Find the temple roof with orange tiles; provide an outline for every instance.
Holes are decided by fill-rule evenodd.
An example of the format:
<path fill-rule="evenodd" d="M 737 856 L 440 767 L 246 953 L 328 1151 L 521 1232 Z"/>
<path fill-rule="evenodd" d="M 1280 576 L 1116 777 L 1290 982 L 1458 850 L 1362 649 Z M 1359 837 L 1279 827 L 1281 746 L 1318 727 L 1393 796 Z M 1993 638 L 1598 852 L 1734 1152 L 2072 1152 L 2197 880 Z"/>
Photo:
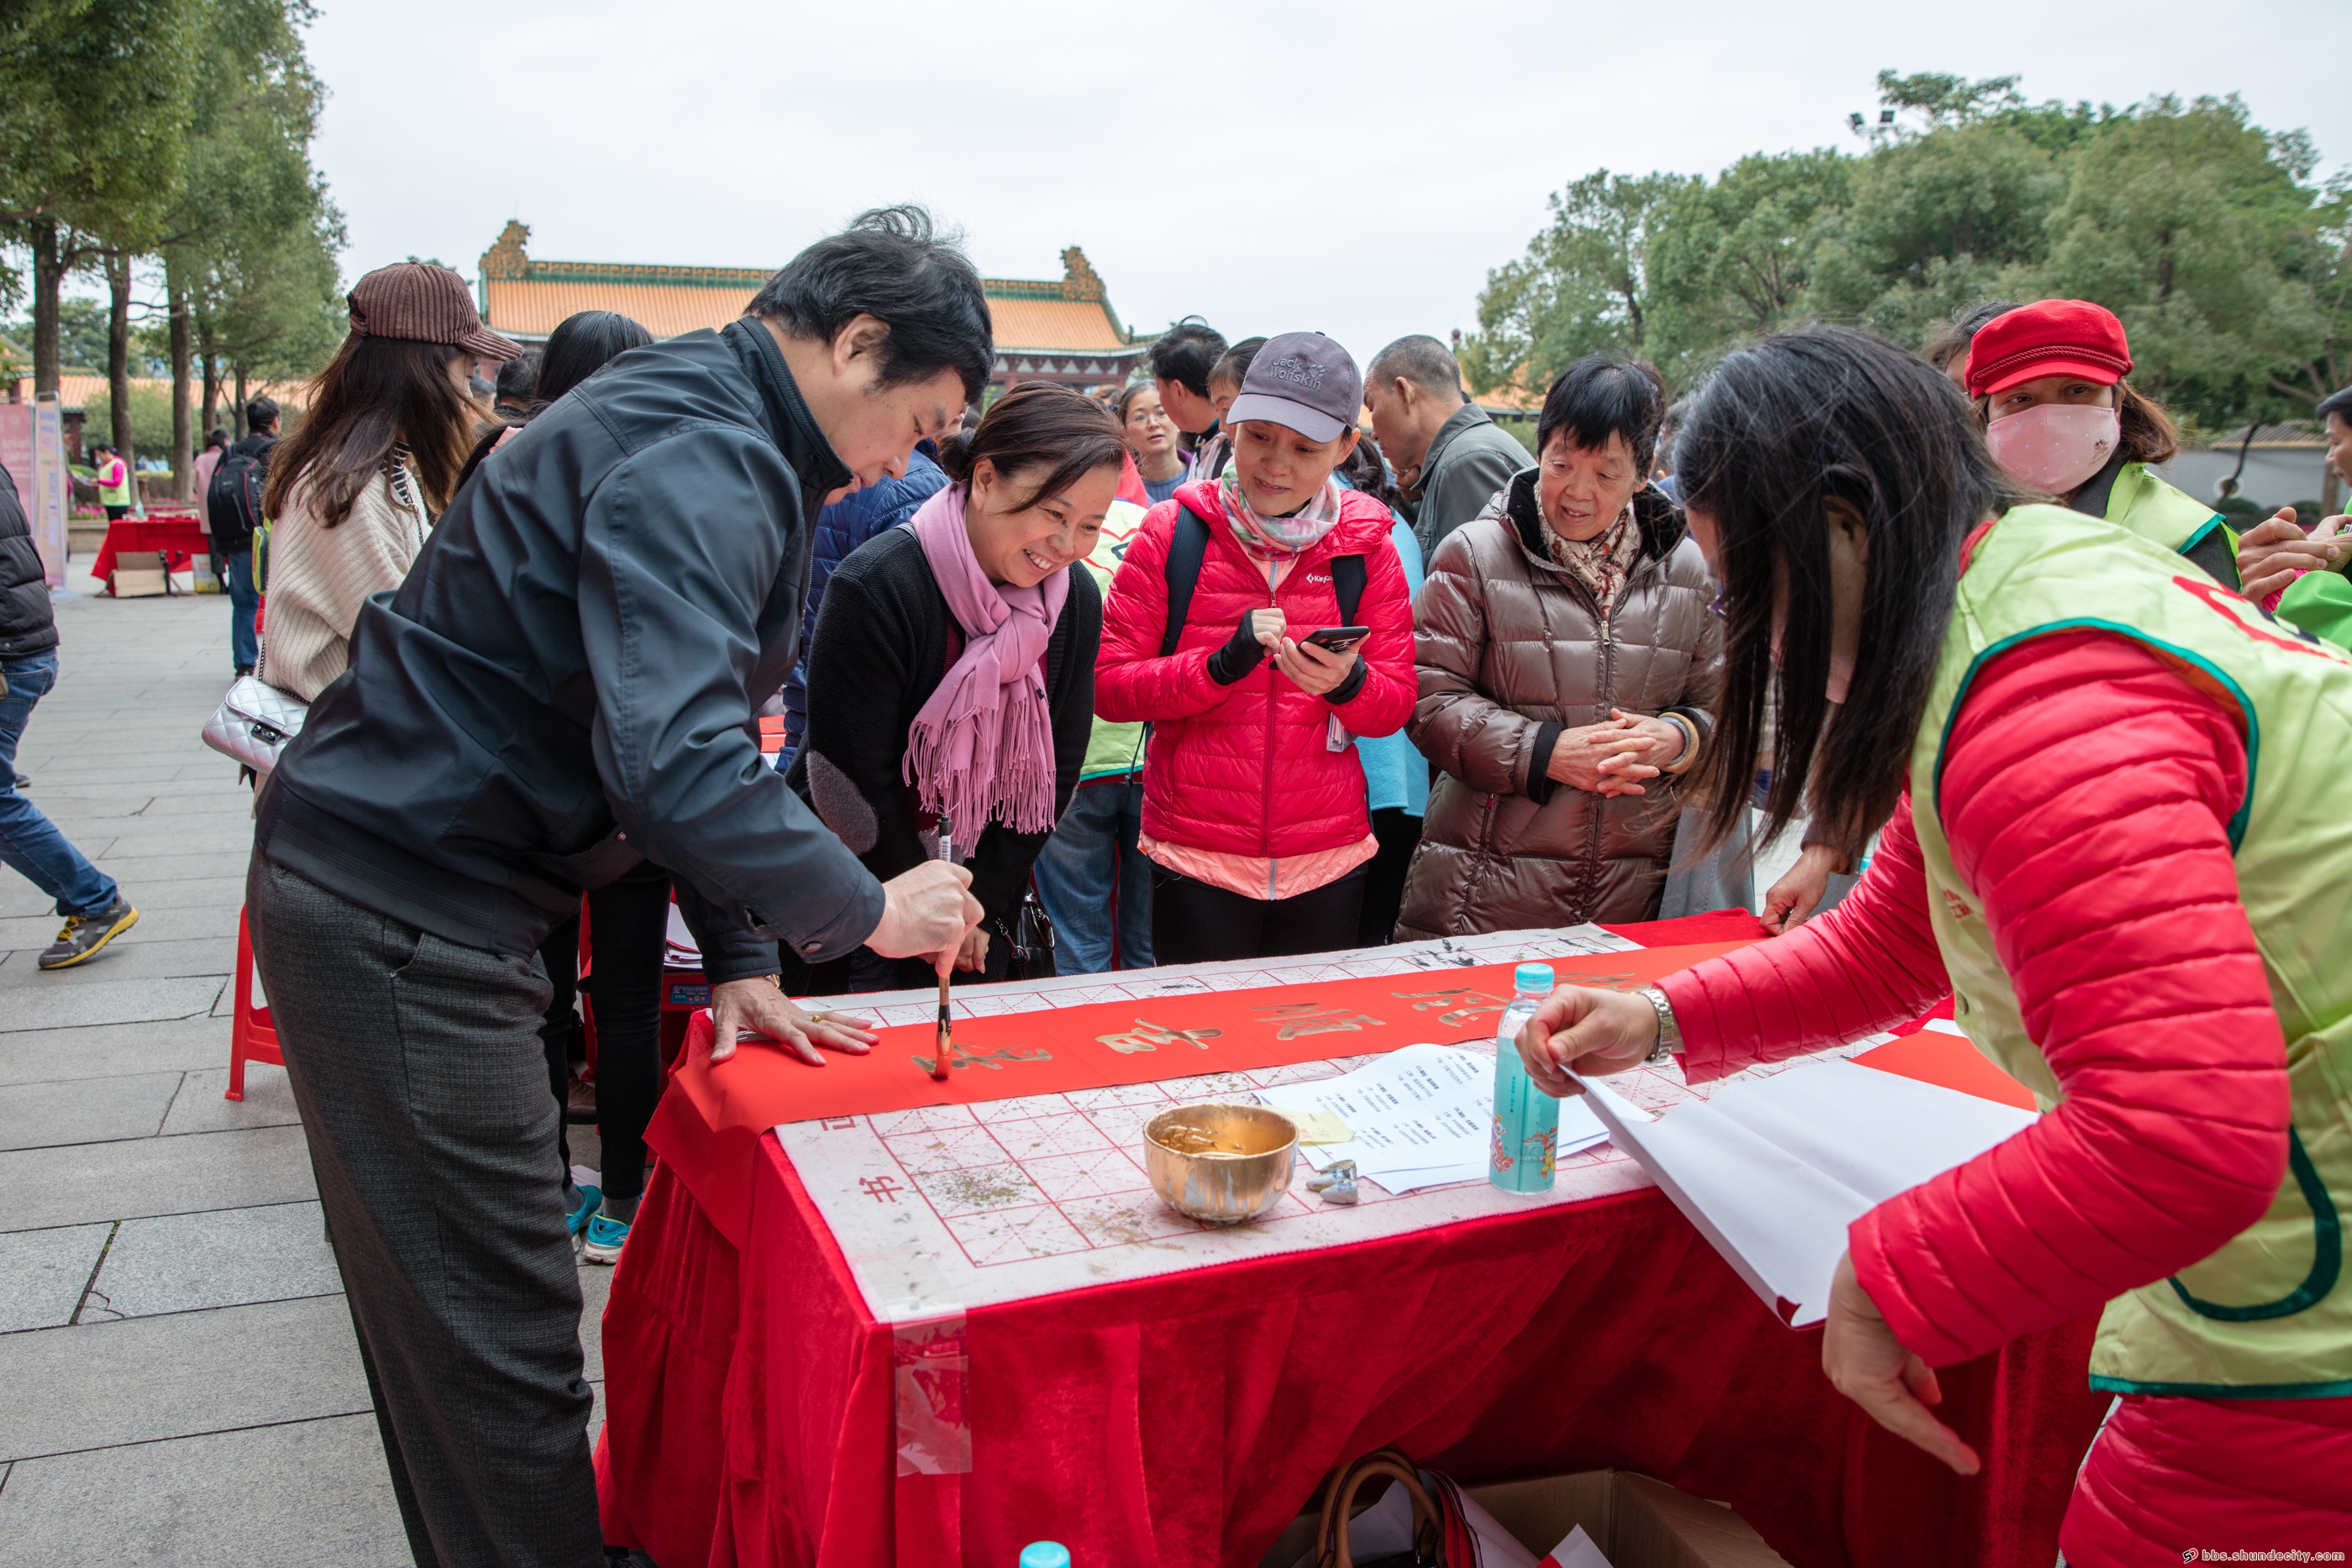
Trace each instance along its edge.
<path fill-rule="evenodd" d="M 539 260 L 527 255 L 528 226 L 511 219 L 479 264 L 480 310 L 489 329 L 520 341 L 541 342 L 568 316 L 588 308 L 612 310 L 632 317 L 658 339 L 723 326 L 740 317 L 773 269 L 635 265 Z M 1059 280 L 984 279 L 997 350 L 996 378 L 1000 382 L 1048 379 L 1083 385 L 1123 382 L 1150 341 L 1123 326 L 1111 308 L 1103 282 L 1076 246 L 1063 251 L 1064 276 Z"/>

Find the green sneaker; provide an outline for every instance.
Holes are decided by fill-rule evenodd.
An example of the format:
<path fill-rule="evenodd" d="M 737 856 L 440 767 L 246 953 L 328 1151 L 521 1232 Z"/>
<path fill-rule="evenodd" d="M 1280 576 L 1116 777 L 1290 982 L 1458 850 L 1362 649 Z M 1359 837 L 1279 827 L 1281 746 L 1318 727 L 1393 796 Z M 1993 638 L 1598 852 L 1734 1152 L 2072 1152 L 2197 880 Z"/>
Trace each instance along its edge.
<path fill-rule="evenodd" d="M 96 915 L 68 916 L 56 942 L 42 953 L 37 963 L 41 970 L 61 969 L 79 964 L 103 949 L 112 939 L 136 924 L 140 915 L 119 891 L 111 904 Z"/>

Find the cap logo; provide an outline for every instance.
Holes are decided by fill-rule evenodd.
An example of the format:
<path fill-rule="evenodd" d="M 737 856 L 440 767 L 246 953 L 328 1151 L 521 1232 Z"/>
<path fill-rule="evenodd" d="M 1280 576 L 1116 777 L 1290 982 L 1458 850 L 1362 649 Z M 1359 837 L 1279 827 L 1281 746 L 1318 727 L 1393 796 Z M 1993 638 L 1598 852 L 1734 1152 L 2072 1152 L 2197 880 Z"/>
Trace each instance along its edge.
<path fill-rule="evenodd" d="M 1311 390 L 1319 390 L 1324 381 L 1328 367 L 1311 361 L 1304 356 L 1289 356 L 1276 362 L 1266 370 L 1270 378 Z"/>

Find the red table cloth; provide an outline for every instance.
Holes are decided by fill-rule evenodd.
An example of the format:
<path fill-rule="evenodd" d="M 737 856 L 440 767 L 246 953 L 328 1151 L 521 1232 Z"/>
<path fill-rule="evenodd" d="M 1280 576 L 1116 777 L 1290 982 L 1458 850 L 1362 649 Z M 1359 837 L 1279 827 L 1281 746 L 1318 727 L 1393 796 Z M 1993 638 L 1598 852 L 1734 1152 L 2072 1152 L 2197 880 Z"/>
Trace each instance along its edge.
<path fill-rule="evenodd" d="M 117 555 L 138 556 L 163 552 L 172 556 L 169 570 L 184 570 L 189 564 L 188 557 L 210 551 L 210 537 L 191 514 L 152 517 L 146 519 L 124 518 L 109 523 L 105 538 L 93 562 L 92 576 L 107 582 L 117 567 Z"/>
<path fill-rule="evenodd" d="M 1253 1567 L 1332 1465 L 1389 1442 L 1466 1483 L 1620 1466 L 1730 1503 L 1798 1568 L 2047 1568 L 2075 1468 L 2107 1403 L 2086 1388 L 2089 1318 L 1943 1374 L 1944 1416 L 1988 1460 L 1981 1477 L 1961 1479 L 1862 1416 L 1820 1374 L 1820 1337 L 1785 1329 L 1655 1190 L 973 1309 L 965 1319 L 971 1469 L 958 1476 L 897 1476 L 892 1326 L 876 1321 L 789 1160 L 771 1135 L 755 1167 L 748 1246 L 732 1247 L 668 1171 L 656 1171 L 603 1321 L 607 1423 L 596 1453 L 607 1541 L 643 1547 L 666 1568 L 761 1564 L 1002 1564 L 1035 1539 L 1061 1540 L 1081 1564 Z M 1744 924 L 1661 923 L 1626 934 L 1655 946 L 1756 933 Z"/>

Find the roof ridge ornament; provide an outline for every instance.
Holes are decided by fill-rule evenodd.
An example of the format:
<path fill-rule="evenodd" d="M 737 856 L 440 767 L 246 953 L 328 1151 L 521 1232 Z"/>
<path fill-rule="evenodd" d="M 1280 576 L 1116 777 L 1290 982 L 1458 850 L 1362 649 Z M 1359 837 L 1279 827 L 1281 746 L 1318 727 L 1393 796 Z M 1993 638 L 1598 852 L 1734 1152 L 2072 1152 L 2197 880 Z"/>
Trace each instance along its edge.
<path fill-rule="evenodd" d="M 480 258 L 480 270 L 485 278 L 520 279 L 529 277 L 530 261 L 524 250 L 531 230 L 516 219 L 509 219 L 495 243 Z"/>
<path fill-rule="evenodd" d="M 1103 302 L 1106 298 L 1105 285 L 1077 246 L 1071 246 L 1061 254 L 1066 273 L 1061 286 L 1061 297 L 1067 300 Z"/>

